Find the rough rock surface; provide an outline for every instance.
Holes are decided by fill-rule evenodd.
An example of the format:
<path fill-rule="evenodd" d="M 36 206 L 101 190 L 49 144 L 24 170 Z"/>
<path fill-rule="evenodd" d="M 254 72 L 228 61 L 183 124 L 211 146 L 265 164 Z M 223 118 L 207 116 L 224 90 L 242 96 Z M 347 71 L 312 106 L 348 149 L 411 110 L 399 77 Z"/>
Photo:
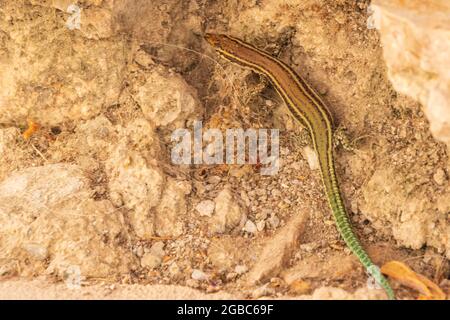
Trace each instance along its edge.
<path fill-rule="evenodd" d="M 3 229 L 0 238 L 1 264 L 2 274 L 10 274 L 31 275 L 43 273 L 53 274 L 64 277 L 69 268 L 77 267 L 82 277 L 104 277 L 128 273 L 135 263 L 134 258 L 127 249 L 118 244 L 126 238 L 121 216 L 107 200 L 93 201 L 88 181 L 79 167 L 72 165 L 56 164 L 27 169 L 14 173 L 0 184 L 0 223 Z"/>
<path fill-rule="evenodd" d="M 220 234 L 225 232 L 230 231 L 238 226 L 242 222 L 244 215 L 239 205 L 235 200 L 231 191 L 229 188 L 224 188 L 217 196 L 214 201 L 215 201 L 215 211 L 213 216 L 210 220 L 209 230 L 213 233 Z"/>
<path fill-rule="evenodd" d="M 378 169 L 372 176 L 364 186 L 362 190 L 365 201 L 360 208 L 373 222 L 375 227 L 382 228 L 388 217 L 396 217 L 395 219 L 389 218 L 390 226 L 394 237 L 401 245 L 415 249 L 419 249 L 426 244 L 433 246 L 450 258 L 450 226 L 448 222 L 448 214 L 450 207 L 450 197 L 448 197 L 448 189 L 442 195 L 438 197 L 436 202 L 430 202 L 426 193 L 422 190 L 414 192 L 415 197 L 411 197 L 412 192 L 411 187 L 405 180 L 406 177 L 400 173 L 389 169 Z M 373 200 L 380 198 L 384 199 L 383 203 Z M 403 203 L 408 204 L 399 207 L 399 203 Z"/>
<path fill-rule="evenodd" d="M 145 83 L 136 89 L 135 99 L 141 108 L 146 118 L 154 122 L 156 126 L 166 126 L 171 125 L 172 128 L 183 127 L 186 120 L 191 115 L 199 108 L 197 96 L 193 90 L 179 75 L 168 72 L 163 68 L 157 68 L 146 78 Z"/>
<path fill-rule="evenodd" d="M 102 108 L 113 104 L 120 93 L 124 59 L 121 49 L 125 44 L 119 40 L 112 42 L 102 40 L 87 42 L 81 37 L 72 37 L 70 30 L 60 29 L 65 32 L 53 32 L 65 24 L 64 15 L 55 15 L 55 9 L 45 6 L 33 6 L 22 0 L 11 2 L 7 1 L 2 3 L 0 27 L 3 31 L 1 39 L 2 47 L 0 62 L 0 71 L 2 75 L 0 82 L 0 123 L 19 123 L 30 117 L 40 122 L 53 125 L 67 120 L 86 119 L 99 114 Z M 97 18 L 107 18 L 96 15 Z"/>
<path fill-rule="evenodd" d="M 426 2 L 418 0 L 403 1 L 399 0 L 374 0 L 372 4 L 374 12 L 374 23 L 380 33 L 384 56 L 389 72 L 389 77 L 397 91 L 410 96 L 419 101 L 423 104 L 425 113 L 430 122 L 430 129 L 436 138 L 444 142 L 450 147 L 450 14 L 450 3 L 445 0 L 431 0 Z"/>

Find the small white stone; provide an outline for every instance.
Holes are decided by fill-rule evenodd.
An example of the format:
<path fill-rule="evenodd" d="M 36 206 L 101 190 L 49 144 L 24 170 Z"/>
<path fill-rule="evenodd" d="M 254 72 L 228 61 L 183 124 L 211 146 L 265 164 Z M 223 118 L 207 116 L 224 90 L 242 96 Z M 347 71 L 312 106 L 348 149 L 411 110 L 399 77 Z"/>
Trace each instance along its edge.
<path fill-rule="evenodd" d="M 201 216 L 206 216 L 211 217 L 214 211 L 215 205 L 214 201 L 210 200 L 205 200 L 198 203 L 195 209 L 200 215 Z"/>
<path fill-rule="evenodd" d="M 270 288 L 267 284 L 256 289 L 251 293 L 252 297 L 252 298 L 256 299 L 260 298 L 264 296 L 268 296 L 274 293 L 274 289 Z"/>
<path fill-rule="evenodd" d="M 311 170 L 315 170 L 319 169 L 319 163 L 318 158 L 316 153 L 311 147 L 307 146 L 302 149 L 302 155 L 304 156 L 308 163 Z"/>
<path fill-rule="evenodd" d="M 250 220 L 247 220 L 244 226 L 243 230 L 245 231 L 253 234 L 257 232 L 257 228 L 255 224 Z"/>
<path fill-rule="evenodd" d="M 215 208 L 214 215 L 210 219 L 209 229 L 211 233 L 216 234 L 222 234 L 226 232 L 231 230 L 239 225 L 245 216 L 242 211 L 238 203 L 234 198 L 230 186 L 225 186 L 223 190 L 219 192 L 214 201 L 215 203 Z"/>
<path fill-rule="evenodd" d="M 142 246 L 138 246 L 135 251 L 135 252 L 138 257 L 142 257 L 144 254 L 144 248 Z"/>
<path fill-rule="evenodd" d="M 193 269 L 193 271 L 191 275 L 191 278 L 195 280 L 202 281 L 208 280 L 208 275 L 202 271 L 198 269 Z"/>
<path fill-rule="evenodd" d="M 443 185 L 446 179 L 446 175 L 444 170 L 442 168 L 438 168 L 433 176 L 434 181 L 439 185 Z"/>

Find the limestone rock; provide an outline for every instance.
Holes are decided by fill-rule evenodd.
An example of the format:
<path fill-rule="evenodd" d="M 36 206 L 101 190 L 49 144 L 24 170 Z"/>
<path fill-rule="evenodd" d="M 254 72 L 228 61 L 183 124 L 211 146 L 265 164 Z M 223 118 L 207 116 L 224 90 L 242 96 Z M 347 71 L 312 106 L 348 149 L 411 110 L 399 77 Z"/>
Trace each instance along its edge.
<path fill-rule="evenodd" d="M 196 92 L 184 80 L 181 76 L 169 72 L 163 68 L 157 68 L 147 77 L 145 83 L 136 89 L 135 99 L 138 103 L 147 119 L 155 123 L 156 126 L 165 126 L 178 127 L 182 126 L 187 118 L 193 114 L 195 110 L 199 108 Z"/>
<path fill-rule="evenodd" d="M 161 242 L 156 242 L 156 243 L 152 245 L 149 252 L 145 253 L 141 259 L 141 265 L 142 267 L 146 267 L 152 269 L 158 267 L 162 262 L 163 257 L 165 253 L 164 248 L 164 244 Z"/>
<path fill-rule="evenodd" d="M 445 252 L 448 258 L 450 255 L 450 240 L 450 227 L 448 223 L 445 210 L 449 202 L 447 194 L 450 190 L 446 193 L 434 203 L 429 201 L 429 195 L 424 191 L 417 191 L 412 197 L 409 188 L 411 188 L 410 183 L 405 182 L 405 177 L 391 168 L 392 169 L 380 169 L 376 170 L 370 179 L 362 187 L 362 192 L 365 201 L 360 206 L 361 212 L 371 220 L 376 230 L 388 232 L 385 228 L 391 228 L 394 238 L 402 245 L 414 249 L 418 249 L 425 245 L 429 245 L 434 247 L 440 252 Z M 384 199 L 381 203 L 379 199 Z M 399 204 L 405 204 L 400 207 Z M 389 220 L 389 224 L 385 223 Z"/>
<path fill-rule="evenodd" d="M 170 178 L 167 182 L 159 204 L 155 209 L 155 231 L 157 235 L 164 237 L 177 237 L 181 235 L 184 227 L 183 218 L 187 211 L 185 195 L 189 190 L 187 185 Z"/>
<path fill-rule="evenodd" d="M 214 201 L 210 200 L 204 200 L 197 204 L 196 209 L 196 210 L 200 215 L 201 216 L 206 216 L 211 217 L 213 213 L 215 208 L 215 204 Z"/>
<path fill-rule="evenodd" d="M 309 216 L 309 212 L 304 212 L 293 216 L 283 229 L 279 230 L 277 234 L 266 243 L 261 254 L 256 263 L 249 273 L 249 282 L 256 283 L 264 281 L 278 275 L 278 274 L 290 258 L 294 249 L 297 245 L 300 237 L 304 229 Z"/>
<path fill-rule="evenodd" d="M 118 275 L 128 272 L 136 264 L 133 256 L 118 243 L 125 233 L 121 216 L 116 212 L 109 201 L 95 201 L 90 198 L 92 193 L 89 187 L 89 182 L 78 166 L 63 164 L 54 164 L 40 167 L 26 169 L 12 174 L 0 184 L 0 224 L 2 228 L 0 235 L 0 249 L 2 253 L 0 265 L 10 266 L 8 272 L 29 275 L 51 273 L 63 277 L 70 268 L 77 267 L 82 277 L 102 277 Z M 10 261 L 15 261 L 12 269 Z"/>
<path fill-rule="evenodd" d="M 107 168 L 109 179 L 109 190 L 119 195 L 126 208 L 130 209 L 130 221 L 134 230 L 138 236 L 144 239 L 153 236 L 154 231 L 153 220 L 150 215 L 150 209 L 158 205 L 160 201 L 164 184 L 164 177 L 160 169 L 156 166 L 148 163 L 141 153 L 131 150 L 130 151 L 125 142 L 118 145 L 108 161 Z"/>
<path fill-rule="evenodd" d="M 410 96 L 423 104 L 425 113 L 430 122 L 430 129 L 436 139 L 443 141 L 450 147 L 450 72 L 450 13 L 450 3 L 445 0 L 430 0 L 425 2 L 420 0 L 403 1 L 399 0 L 374 0 L 372 3 L 375 26 L 379 31 L 383 48 L 384 58 L 387 64 L 389 77 L 397 91 Z"/>
<path fill-rule="evenodd" d="M 215 211 L 214 216 L 210 219 L 210 223 L 209 228 L 212 233 L 224 233 L 231 230 L 236 227 L 240 224 L 243 218 L 244 214 L 238 204 L 234 199 L 230 189 L 225 187 L 217 196 L 214 201 L 215 203 Z"/>
<path fill-rule="evenodd" d="M 60 19 L 55 19 L 55 9 L 29 5 L 24 2 L 9 2 L 2 4 L 2 19 L 0 19 L 0 28 L 3 32 L 2 41 L 2 52 L 0 56 L 0 73 L 4 76 L 0 77 L 0 123 L 25 123 L 27 117 L 32 118 L 39 123 L 53 125 L 66 121 L 90 118 L 99 114 L 103 107 L 116 103 L 122 86 L 124 58 L 123 51 L 125 43 L 118 39 L 114 42 L 100 41 L 87 41 L 84 37 L 76 36 L 75 31 L 63 30 Z M 32 19 L 36 23 L 29 24 Z M 63 32 L 53 32 L 59 29 Z"/>

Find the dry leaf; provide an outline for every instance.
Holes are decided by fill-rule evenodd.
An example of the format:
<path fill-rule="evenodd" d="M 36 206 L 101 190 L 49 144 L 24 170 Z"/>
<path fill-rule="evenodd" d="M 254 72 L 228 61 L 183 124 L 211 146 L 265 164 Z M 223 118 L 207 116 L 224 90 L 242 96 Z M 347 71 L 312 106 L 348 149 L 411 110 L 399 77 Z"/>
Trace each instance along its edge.
<path fill-rule="evenodd" d="M 416 273 L 403 263 L 398 261 L 391 261 L 382 266 L 381 272 L 387 275 L 391 278 L 406 286 L 417 290 L 420 294 L 418 298 L 420 300 L 442 300 L 446 298 L 444 292 L 434 283 L 427 278 L 421 275 Z"/>
<path fill-rule="evenodd" d="M 28 119 L 27 121 L 28 125 L 28 128 L 24 131 L 22 135 L 25 140 L 27 140 L 40 128 L 39 124 L 36 123 L 32 120 Z"/>

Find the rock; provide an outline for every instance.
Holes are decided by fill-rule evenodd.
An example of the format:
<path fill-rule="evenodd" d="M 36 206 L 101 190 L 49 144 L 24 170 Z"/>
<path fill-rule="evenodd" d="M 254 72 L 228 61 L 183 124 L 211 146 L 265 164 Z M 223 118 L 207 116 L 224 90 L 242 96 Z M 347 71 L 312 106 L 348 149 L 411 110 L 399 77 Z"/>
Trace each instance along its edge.
<path fill-rule="evenodd" d="M 292 255 L 294 249 L 297 247 L 299 238 L 302 234 L 309 216 L 309 212 L 304 211 L 293 216 L 285 226 L 280 230 L 272 238 L 268 240 L 263 249 L 263 250 L 256 263 L 251 270 L 248 278 L 251 283 L 259 283 L 278 275 Z"/>
<path fill-rule="evenodd" d="M 269 284 L 265 284 L 265 285 L 259 287 L 252 291 L 251 295 L 253 299 L 257 299 L 263 297 L 273 295 L 275 292 L 276 291 L 272 288 L 267 285 Z"/>
<path fill-rule="evenodd" d="M 155 207 L 160 203 L 164 184 L 164 177 L 160 169 L 154 165 L 148 163 L 140 152 L 131 150 L 127 146 L 126 141 L 122 141 L 115 148 L 107 162 L 106 169 L 109 180 L 109 186 L 110 192 L 114 192 L 119 195 L 126 208 L 130 210 L 130 222 L 134 230 L 138 236 L 143 239 L 150 239 L 154 234 L 154 226 L 149 215 L 151 208 Z"/>
<path fill-rule="evenodd" d="M 142 267 L 146 267 L 150 269 L 153 269 L 159 266 L 162 262 L 163 257 L 165 254 L 164 247 L 164 243 L 160 241 L 158 241 L 152 245 L 149 251 L 145 253 L 141 259 L 141 265 Z"/>
<path fill-rule="evenodd" d="M 192 279 L 187 279 L 186 282 L 186 286 L 189 287 L 194 288 L 198 288 L 200 285 L 199 281 Z"/>
<path fill-rule="evenodd" d="M 450 13 L 450 2 L 443 0 L 430 0 L 425 3 L 420 1 L 384 0 L 374 0 L 372 4 L 375 26 L 379 31 L 382 45 L 384 58 L 388 69 L 388 75 L 397 91 L 410 96 L 419 101 L 423 104 L 425 113 L 430 123 L 430 129 L 435 138 L 445 143 L 450 147 L 450 77 L 448 71 L 450 67 L 450 23 L 449 19 Z"/>
<path fill-rule="evenodd" d="M 305 159 L 306 159 L 311 170 L 318 170 L 319 168 L 319 163 L 317 155 L 315 151 L 311 147 L 307 146 L 302 149 L 302 154 Z"/>
<path fill-rule="evenodd" d="M 157 256 L 162 258 L 165 254 L 164 247 L 164 243 L 160 241 L 158 241 L 152 245 L 150 249 L 150 253 Z"/>
<path fill-rule="evenodd" d="M 257 232 L 257 228 L 255 224 L 250 220 L 247 220 L 245 224 L 243 229 L 244 231 L 249 233 L 254 234 Z"/>
<path fill-rule="evenodd" d="M 111 149 L 114 145 L 111 141 L 117 140 L 113 124 L 103 115 L 101 115 L 92 119 L 79 123 L 75 130 L 75 135 L 69 141 L 65 141 L 67 147 L 77 150 L 81 155 L 85 156 L 85 160 L 77 158 L 79 164 L 86 170 L 92 170 L 91 166 L 95 165 L 97 161 L 90 161 L 92 153 L 95 153 L 97 159 L 103 161 L 108 159 L 111 153 Z M 84 165 L 83 165 L 84 161 L 88 162 Z"/>
<path fill-rule="evenodd" d="M 196 209 L 195 207 L 196 211 L 201 215 L 199 216 L 206 216 L 211 217 L 214 211 L 215 205 L 214 201 L 210 200 L 204 200 L 197 204 Z"/>
<path fill-rule="evenodd" d="M 78 166 L 63 164 L 55 164 L 32 168 L 16 172 L 0 183 L 0 223 L 2 230 L 0 237 L 0 250 L 3 255 L 1 264 L 7 265 L 9 260 L 15 262 L 15 271 L 21 275 L 46 274 L 52 273 L 63 278 L 69 270 L 78 269 L 81 277 L 108 277 L 129 273 L 136 265 L 136 260 L 129 250 L 119 244 L 121 237 L 125 236 L 126 230 L 120 216 L 108 200 L 96 201 L 90 198 L 92 193 L 89 187 L 89 181 Z"/>
<path fill-rule="evenodd" d="M 204 281 L 208 280 L 209 276 L 202 271 L 197 269 L 193 269 L 193 271 L 191 275 L 191 278 L 194 280 L 200 281 Z"/>
<path fill-rule="evenodd" d="M 224 238 L 213 238 L 207 250 L 207 254 L 210 261 L 219 271 L 223 271 L 231 269 L 235 265 L 244 259 L 248 251 L 242 249 L 247 247 L 247 245 L 242 238 L 222 237 Z"/>
<path fill-rule="evenodd" d="M 155 232 L 158 236 L 165 237 L 177 237 L 183 234 L 184 226 L 183 218 L 187 211 L 185 195 L 190 190 L 185 183 L 174 180 L 170 177 L 167 181 L 165 189 L 163 193 L 159 204 L 155 209 Z"/>
<path fill-rule="evenodd" d="M 216 185 L 222 180 L 220 176 L 212 175 L 214 176 L 209 176 L 207 179 L 207 183 L 212 185 Z"/>
<path fill-rule="evenodd" d="M 425 190 L 418 190 L 413 194 L 409 191 L 416 188 L 413 182 L 405 180 L 405 176 L 393 168 L 386 166 L 382 166 L 381 169 L 376 170 L 373 174 L 361 188 L 364 199 L 360 205 L 361 213 L 373 223 L 371 225 L 378 233 L 383 232 L 387 234 L 392 233 L 394 237 L 400 245 L 415 249 L 419 249 L 425 245 L 429 245 L 443 252 L 450 258 L 450 251 L 446 248 L 450 248 L 450 229 L 447 220 L 441 218 L 441 207 L 445 206 L 443 199 L 448 199 L 450 190 L 446 190 L 442 198 L 438 197 L 436 202 L 429 201 L 429 192 Z"/>
<path fill-rule="evenodd" d="M 163 126 L 182 127 L 187 118 L 193 115 L 195 111 L 200 109 L 196 92 L 192 87 L 190 87 L 180 75 L 169 72 L 161 66 L 153 70 L 146 78 L 145 83 L 136 89 L 134 96 L 146 118 L 154 123 L 158 127 Z"/>
<path fill-rule="evenodd" d="M 144 254 L 145 253 L 144 250 L 143 246 L 138 246 L 135 251 L 135 253 L 138 257 L 142 257 Z"/>
<path fill-rule="evenodd" d="M 5 16 L 15 16 L 19 11 L 21 19 L 12 24 L 6 19 L 0 20 L 0 28 L 5 35 L 2 47 L 7 49 L 7 54 L 3 55 L 0 64 L 0 73 L 9 76 L 0 78 L 0 123 L 26 123 L 26 118 L 31 118 L 39 124 L 54 125 L 67 121 L 92 118 L 104 111 L 104 107 L 116 104 L 121 91 L 124 74 L 125 57 L 123 51 L 126 40 L 121 38 L 116 41 L 88 41 L 84 38 L 76 35 L 77 31 L 67 30 L 60 19 L 54 20 L 55 10 L 36 10 L 35 6 L 17 2 L 12 2 L 1 6 Z M 100 29 L 107 28 L 107 19 L 102 18 Z M 41 38 L 41 34 L 53 34 L 53 36 Z M 30 18 L 35 21 L 37 25 L 29 24 Z M 64 32 L 54 33 L 57 28 Z M 20 66 L 28 65 L 26 70 Z M 25 89 L 22 84 L 28 84 Z"/>
<path fill-rule="evenodd" d="M 179 278 L 180 274 L 180 269 L 177 263 L 175 262 L 174 262 L 169 265 L 168 269 L 167 269 L 172 278 Z"/>
<path fill-rule="evenodd" d="M 233 198 L 230 188 L 224 188 L 217 196 L 214 201 L 215 203 L 215 214 L 210 220 L 209 228 L 210 232 L 218 234 L 227 232 L 239 225 L 244 216 L 239 205 L 237 203 Z"/>
<path fill-rule="evenodd" d="M 157 268 L 161 263 L 162 262 L 162 258 L 159 256 L 157 256 L 152 253 L 145 253 L 141 259 L 141 266 L 145 268 L 145 267 L 151 269 Z"/>
<path fill-rule="evenodd" d="M 438 168 L 433 176 L 433 180 L 439 185 L 443 185 L 444 184 L 446 180 L 446 176 L 445 172 L 442 168 Z"/>

